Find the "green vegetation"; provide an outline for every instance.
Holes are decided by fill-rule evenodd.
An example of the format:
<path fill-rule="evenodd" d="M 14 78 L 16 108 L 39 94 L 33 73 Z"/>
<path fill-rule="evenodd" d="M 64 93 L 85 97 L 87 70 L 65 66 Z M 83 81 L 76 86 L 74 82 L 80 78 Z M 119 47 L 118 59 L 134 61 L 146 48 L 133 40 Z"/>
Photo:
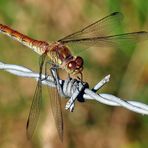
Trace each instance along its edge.
<path fill-rule="evenodd" d="M 63 107 L 65 127 L 64 140 L 63 145 L 59 141 L 52 117 L 48 114 L 50 106 L 48 95 L 44 94 L 44 104 L 45 108 L 42 112 L 40 122 L 32 142 L 28 141 L 25 134 L 25 127 L 36 83 L 34 80 L 14 76 L 0 70 L 0 148 L 26 148 L 37 147 L 42 148 L 49 144 L 49 147 L 78 148 L 82 147 L 87 148 L 93 147 L 94 148 L 116 148 L 146 148 L 148 145 L 147 137 L 148 133 L 148 116 L 143 116 L 118 107 L 110 107 L 94 102 L 88 101 L 82 104 L 78 103 L 76 105 L 75 112 L 71 113 L 64 110 L 65 101 L 63 99 Z M 83 1 L 77 0 L 61 0 L 57 1 L 49 0 L 0 0 L 0 23 L 5 24 L 33 38 L 48 41 L 57 40 L 63 36 L 73 32 L 92 22 L 105 16 L 113 12 L 118 11 L 122 12 L 124 16 L 123 23 L 114 28 L 114 32 L 122 33 L 125 32 L 131 32 L 143 30 L 148 30 L 148 1 L 142 0 L 108 0 L 104 1 L 100 0 L 87 0 Z M 91 87 L 92 86 L 107 74 L 111 74 L 111 81 L 100 92 L 113 94 L 122 98 L 128 98 L 131 100 L 137 100 L 148 104 L 148 40 L 142 42 L 141 40 L 138 44 L 126 42 L 121 44 L 121 48 L 119 49 L 104 47 L 106 48 L 98 47 L 93 49 L 89 49 L 79 54 L 85 59 L 84 80 L 90 82 Z M 22 65 L 36 71 L 38 70 L 38 56 L 30 50 L 11 39 L 1 34 L 0 35 L 0 61 L 7 63 Z"/>

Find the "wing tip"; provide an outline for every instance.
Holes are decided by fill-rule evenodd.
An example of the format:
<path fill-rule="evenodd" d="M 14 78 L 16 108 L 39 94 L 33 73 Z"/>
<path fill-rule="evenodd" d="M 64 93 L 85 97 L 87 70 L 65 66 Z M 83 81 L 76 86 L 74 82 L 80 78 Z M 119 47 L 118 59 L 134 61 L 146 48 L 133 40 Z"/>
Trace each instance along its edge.
<path fill-rule="evenodd" d="M 118 11 L 114 11 L 116 12 L 111 13 L 112 16 L 117 15 L 123 16 L 124 15 L 120 12 Z"/>
<path fill-rule="evenodd" d="M 123 20 L 124 17 L 122 13 L 117 11 L 116 11 L 112 13 L 111 12 L 111 16 L 118 16 L 118 17 L 120 21 Z"/>
<path fill-rule="evenodd" d="M 32 135 L 29 131 L 29 123 L 30 123 L 28 118 L 26 126 L 26 136 L 29 141 L 32 137 L 33 136 L 33 132 Z"/>
<path fill-rule="evenodd" d="M 122 14 L 120 12 L 116 11 L 117 12 L 113 12 L 112 15 Z"/>

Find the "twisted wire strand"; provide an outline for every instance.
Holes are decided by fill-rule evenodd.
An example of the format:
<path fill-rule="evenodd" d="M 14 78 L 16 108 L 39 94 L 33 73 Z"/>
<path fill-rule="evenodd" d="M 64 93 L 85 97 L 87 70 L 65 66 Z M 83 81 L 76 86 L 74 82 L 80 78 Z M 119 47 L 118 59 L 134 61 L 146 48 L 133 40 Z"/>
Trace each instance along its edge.
<path fill-rule="evenodd" d="M 63 80 L 59 80 L 60 85 L 61 84 L 63 92 L 65 97 L 69 99 L 73 95 L 77 88 L 79 88 L 83 87 L 83 92 L 82 89 L 79 91 L 79 95 L 81 95 L 82 99 L 87 100 L 95 100 L 101 103 L 112 106 L 121 106 L 125 108 L 134 112 L 136 112 L 143 115 L 148 115 L 148 105 L 145 104 L 137 101 L 128 101 L 115 96 L 111 94 L 101 93 L 100 94 L 96 93 L 101 87 L 102 87 L 109 81 L 110 75 L 109 75 L 105 77 L 94 86 L 94 88 L 90 89 L 89 88 L 87 85 L 83 85 L 86 83 L 70 78 L 70 79 Z M 20 66 L 11 64 L 7 64 L 0 62 L 0 70 L 3 70 L 15 75 L 23 77 L 36 78 L 34 79 L 38 80 L 39 74 L 31 71 L 31 70 L 25 67 Z M 47 79 L 42 82 L 42 84 L 47 85 L 50 87 L 56 87 L 53 78 L 49 76 Z M 42 75 L 43 78 L 46 76 Z"/>

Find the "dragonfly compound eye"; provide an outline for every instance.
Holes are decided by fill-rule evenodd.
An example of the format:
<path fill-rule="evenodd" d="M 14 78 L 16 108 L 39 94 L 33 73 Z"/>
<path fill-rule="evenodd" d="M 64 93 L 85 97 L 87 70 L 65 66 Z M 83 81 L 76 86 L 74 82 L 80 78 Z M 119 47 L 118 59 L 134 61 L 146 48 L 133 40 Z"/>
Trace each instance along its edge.
<path fill-rule="evenodd" d="M 75 70 L 76 68 L 76 62 L 74 61 L 72 61 L 68 63 L 68 68 L 71 70 Z"/>
<path fill-rule="evenodd" d="M 75 60 L 76 64 L 76 67 L 79 68 L 83 67 L 83 59 L 82 58 L 78 56 L 78 58 L 77 56 Z"/>
<path fill-rule="evenodd" d="M 83 65 L 83 59 L 82 58 L 78 56 L 79 57 L 76 57 L 75 61 L 77 65 L 81 65 L 79 66 Z"/>

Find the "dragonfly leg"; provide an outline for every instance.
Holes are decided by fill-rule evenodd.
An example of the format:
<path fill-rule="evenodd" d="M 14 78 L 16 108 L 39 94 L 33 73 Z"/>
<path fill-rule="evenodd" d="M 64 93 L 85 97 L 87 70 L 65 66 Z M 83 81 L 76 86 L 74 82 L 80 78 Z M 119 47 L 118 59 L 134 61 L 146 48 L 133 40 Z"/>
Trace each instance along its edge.
<path fill-rule="evenodd" d="M 44 66 L 45 59 L 47 54 L 45 53 L 41 55 L 39 59 L 39 80 L 43 81 L 44 80 L 47 78 L 42 78 L 43 64 Z M 46 75 L 45 74 L 45 76 L 46 76 Z"/>
<path fill-rule="evenodd" d="M 68 79 L 70 79 L 71 78 L 69 72 L 68 75 Z"/>
<path fill-rule="evenodd" d="M 57 89 L 61 96 L 64 96 L 64 94 L 62 90 L 62 88 L 59 82 L 59 78 L 60 80 L 57 69 L 59 68 L 59 66 L 50 61 L 47 61 L 45 64 L 45 76 L 44 80 L 48 78 L 49 75 L 47 74 L 47 70 L 50 69 L 50 72 L 54 80 L 55 86 L 56 84 Z M 49 68 L 48 66 L 49 64 Z"/>
<path fill-rule="evenodd" d="M 45 81 L 48 78 L 49 75 L 48 74 L 47 70 L 51 68 L 53 64 L 53 62 L 50 61 L 46 61 L 46 63 L 45 63 Z M 49 64 L 49 67 L 48 67 Z M 50 68 L 49 68 L 50 67 Z"/>
<path fill-rule="evenodd" d="M 45 71 L 44 69 L 45 74 L 44 72 L 45 78 L 42 79 L 42 81 L 47 79 L 48 77 L 49 76 L 47 71 L 49 70 L 47 69 L 50 69 L 54 67 L 57 69 L 58 69 L 58 66 L 56 65 L 51 61 L 46 61 L 45 64 Z"/>
<path fill-rule="evenodd" d="M 57 71 L 58 67 L 55 65 L 53 65 L 55 66 L 50 69 L 52 76 L 54 79 L 55 84 L 57 88 L 57 89 L 61 96 L 65 96 L 63 92 L 61 84 L 59 82 L 60 79 Z"/>
<path fill-rule="evenodd" d="M 78 80 L 83 81 L 83 75 L 80 71 L 79 75 L 80 73 L 80 78 L 78 75 L 77 78 Z"/>

